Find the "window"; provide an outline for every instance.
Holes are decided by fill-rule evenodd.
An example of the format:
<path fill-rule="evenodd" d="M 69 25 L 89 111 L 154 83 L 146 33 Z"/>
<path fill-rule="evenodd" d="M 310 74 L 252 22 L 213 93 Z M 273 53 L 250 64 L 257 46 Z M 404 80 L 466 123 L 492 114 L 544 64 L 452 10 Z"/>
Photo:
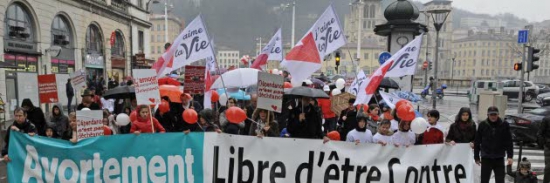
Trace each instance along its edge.
<path fill-rule="evenodd" d="M 362 21 L 362 25 L 363 29 L 367 29 L 367 21 Z"/>
<path fill-rule="evenodd" d="M 138 30 L 138 49 L 140 52 L 144 52 L 144 32 L 140 30 L 139 32 Z"/>
<path fill-rule="evenodd" d="M 162 50 L 161 46 L 157 46 L 157 52 L 159 53 L 163 53 Z"/>
<path fill-rule="evenodd" d="M 124 57 L 124 40 L 122 35 L 120 31 L 116 31 L 115 34 L 115 42 L 111 49 L 111 53 L 112 55 L 116 55 Z"/>
<path fill-rule="evenodd" d="M 375 5 L 371 5 L 370 8 L 370 18 L 375 18 L 376 9 Z"/>
<path fill-rule="evenodd" d="M 139 8 L 144 9 L 143 4 L 143 0 L 138 0 L 138 7 L 141 7 Z"/>
<path fill-rule="evenodd" d="M 368 18 L 369 16 L 369 6 L 367 5 L 366 4 L 363 8 L 363 18 Z"/>
<path fill-rule="evenodd" d="M 151 49 L 150 47 L 152 54 L 153 54 L 157 53 L 155 51 L 155 47 L 153 46 L 151 46 Z"/>
<path fill-rule="evenodd" d="M 54 45 L 56 45 L 64 47 L 68 46 L 71 42 L 72 38 L 72 34 L 70 31 L 67 21 L 64 17 L 58 15 L 58 16 L 55 17 L 53 21 L 51 31 L 52 35 L 51 37 L 53 46 Z"/>
<path fill-rule="evenodd" d="M 369 54 L 368 53 L 364 53 L 364 58 L 366 61 L 369 57 Z"/>
<path fill-rule="evenodd" d="M 155 25 L 157 26 L 156 30 L 159 31 L 161 30 L 160 25 L 160 24 Z"/>
<path fill-rule="evenodd" d="M 91 24 L 90 26 L 89 24 L 86 34 L 86 45 L 88 53 L 99 53 L 99 54 L 103 53 L 103 40 L 99 29 L 95 24 Z"/>
<path fill-rule="evenodd" d="M 4 21 L 6 22 L 6 27 L 7 31 L 5 31 L 6 37 L 10 37 L 12 39 L 18 39 L 23 41 L 32 42 L 34 39 L 34 28 L 33 28 L 29 13 L 21 5 L 17 3 L 13 3 L 13 4 L 9 6 L 6 13 L 6 17 Z"/>
<path fill-rule="evenodd" d="M 151 35 L 151 42 L 155 42 L 155 40 L 154 37 L 155 39 L 154 35 Z"/>
<path fill-rule="evenodd" d="M 159 34 L 158 36 L 157 34 L 157 42 L 164 42 Z"/>

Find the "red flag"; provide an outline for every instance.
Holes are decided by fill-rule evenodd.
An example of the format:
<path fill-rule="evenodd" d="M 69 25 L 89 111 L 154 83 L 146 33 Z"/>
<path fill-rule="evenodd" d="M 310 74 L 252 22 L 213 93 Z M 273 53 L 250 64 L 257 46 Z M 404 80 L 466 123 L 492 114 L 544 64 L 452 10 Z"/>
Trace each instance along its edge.
<path fill-rule="evenodd" d="M 261 66 L 266 65 L 268 60 L 268 54 L 260 54 L 260 56 L 259 54 L 253 63 L 251 67 L 252 68 L 259 69 L 257 70 L 262 70 Z"/>

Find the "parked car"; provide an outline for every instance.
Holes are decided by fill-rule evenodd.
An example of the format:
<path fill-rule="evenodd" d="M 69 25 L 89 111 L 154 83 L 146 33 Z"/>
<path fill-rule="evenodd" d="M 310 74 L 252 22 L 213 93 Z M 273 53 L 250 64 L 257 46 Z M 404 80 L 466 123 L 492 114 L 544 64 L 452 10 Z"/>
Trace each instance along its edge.
<path fill-rule="evenodd" d="M 525 113 L 509 115 L 506 115 L 504 120 L 510 124 L 511 129 L 513 138 L 515 141 L 519 140 L 523 140 L 524 143 L 527 144 L 535 143 L 538 147 L 542 149 L 544 145 L 544 139 L 539 139 L 537 136 L 538 131 L 543 118 L 548 115 L 550 115 L 550 106 L 545 107 L 540 107 L 532 110 Z"/>
<path fill-rule="evenodd" d="M 539 88 L 539 94 L 548 93 L 550 92 L 550 87 L 546 86 L 548 85 L 541 84 L 537 84 L 537 85 Z"/>
<path fill-rule="evenodd" d="M 538 105 L 545 106 L 550 106 L 550 92 L 548 93 L 544 93 L 537 95 L 536 102 Z"/>
<path fill-rule="evenodd" d="M 511 98 L 517 98 L 519 97 L 520 85 L 521 80 L 503 80 L 505 81 L 501 81 L 504 83 L 503 92 L 504 95 L 508 96 L 509 100 Z M 529 102 L 536 98 L 539 92 L 539 87 L 532 82 L 530 81 L 524 81 L 524 90 L 523 101 L 525 102 Z"/>

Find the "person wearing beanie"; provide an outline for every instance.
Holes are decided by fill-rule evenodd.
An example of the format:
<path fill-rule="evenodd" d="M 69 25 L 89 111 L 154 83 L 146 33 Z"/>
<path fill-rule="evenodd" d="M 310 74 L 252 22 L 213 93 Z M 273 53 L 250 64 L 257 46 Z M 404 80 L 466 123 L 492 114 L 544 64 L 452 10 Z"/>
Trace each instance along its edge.
<path fill-rule="evenodd" d="M 512 177 L 514 178 L 514 183 L 537 183 L 538 181 L 536 174 L 536 173 L 531 171 L 531 163 L 526 159 L 528 158 L 524 157 L 519 164 L 519 171 L 512 171 L 512 165 L 507 165 L 507 174 Z"/>
<path fill-rule="evenodd" d="M 358 122 L 357 123 L 357 127 L 351 131 L 347 134 L 346 142 L 355 142 L 356 145 L 360 143 L 373 143 L 373 141 L 372 132 L 368 129 L 367 128 L 367 118 L 365 115 L 361 114 L 357 117 Z"/>
<path fill-rule="evenodd" d="M 388 144 L 392 144 L 391 138 L 392 138 L 393 133 L 390 129 L 391 125 L 391 123 L 389 120 L 385 119 L 383 119 L 378 128 L 378 132 L 374 135 L 373 139 L 373 143 L 377 143 L 382 145 L 384 146 Z"/>
<path fill-rule="evenodd" d="M 481 183 L 488 183 L 491 178 L 491 173 L 494 172 L 495 182 L 498 183 L 504 183 L 505 175 L 505 157 L 507 157 L 507 164 L 511 165 L 513 162 L 513 145 L 511 131 L 508 123 L 502 120 L 499 116 L 499 112 L 497 107 L 492 106 L 488 108 L 487 115 L 487 119 L 479 123 L 479 126 L 476 135 L 474 145 L 474 158 L 477 165 L 481 165 Z"/>
<path fill-rule="evenodd" d="M 322 112 L 323 118 L 325 121 L 323 126 L 324 128 L 324 132 L 326 133 L 331 131 L 336 130 L 336 126 L 337 120 L 336 114 L 332 111 L 331 106 L 331 99 L 324 98 L 320 98 L 316 100 L 318 100 L 319 107 L 320 107 Z M 326 84 L 323 88 L 323 90 L 326 94 L 330 96 L 330 87 Z"/>
<path fill-rule="evenodd" d="M 348 104 L 349 104 L 348 108 L 345 109 L 341 111 L 340 116 L 338 122 L 339 125 L 343 126 L 341 136 L 343 138 L 342 141 L 346 141 L 347 133 L 357 127 L 357 119 L 356 121 L 357 112 L 356 108 L 352 105 L 355 103 L 355 98 L 354 100 L 353 98 L 348 100 Z"/>

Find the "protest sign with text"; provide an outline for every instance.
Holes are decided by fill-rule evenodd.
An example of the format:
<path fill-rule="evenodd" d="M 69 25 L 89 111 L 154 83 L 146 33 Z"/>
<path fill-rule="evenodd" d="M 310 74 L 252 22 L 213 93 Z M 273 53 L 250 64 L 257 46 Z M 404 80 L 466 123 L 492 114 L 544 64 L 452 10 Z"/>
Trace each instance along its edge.
<path fill-rule="evenodd" d="M 102 136 L 104 134 L 103 123 L 103 111 L 101 110 L 79 110 L 81 111 L 76 111 L 77 119 L 77 140 L 81 140 L 84 139 L 98 136 Z"/>
<path fill-rule="evenodd" d="M 184 93 L 195 94 L 200 94 L 204 93 L 205 89 L 205 71 L 206 67 L 204 66 L 191 66 L 187 65 L 189 66 L 185 66 L 185 70 L 184 83 L 185 81 L 184 89 Z"/>
<path fill-rule="evenodd" d="M 86 72 L 84 69 L 80 69 L 70 74 L 71 82 L 73 88 L 78 92 L 80 89 L 84 89 L 86 86 Z"/>
<path fill-rule="evenodd" d="M 46 75 L 38 75 L 38 87 L 39 93 L 40 103 L 57 103 L 59 99 L 58 100 L 58 96 L 56 78 L 55 74 L 50 74 Z"/>
<path fill-rule="evenodd" d="M 158 81 L 156 77 L 156 71 L 153 69 L 134 69 L 133 71 L 134 75 L 135 93 L 138 105 L 144 105 L 159 104 L 161 100 L 160 99 L 160 95 Z"/>
<path fill-rule="evenodd" d="M 284 82 L 284 78 L 279 75 L 270 74 L 265 72 L 258 72 L 258 86 L 257 97 L 258 95 L 257 104 L 257 108 L 264 109 L 275 112 L 280 113 L 282 109 L 282 101 L 284 92 L 283 88 Z"/>

